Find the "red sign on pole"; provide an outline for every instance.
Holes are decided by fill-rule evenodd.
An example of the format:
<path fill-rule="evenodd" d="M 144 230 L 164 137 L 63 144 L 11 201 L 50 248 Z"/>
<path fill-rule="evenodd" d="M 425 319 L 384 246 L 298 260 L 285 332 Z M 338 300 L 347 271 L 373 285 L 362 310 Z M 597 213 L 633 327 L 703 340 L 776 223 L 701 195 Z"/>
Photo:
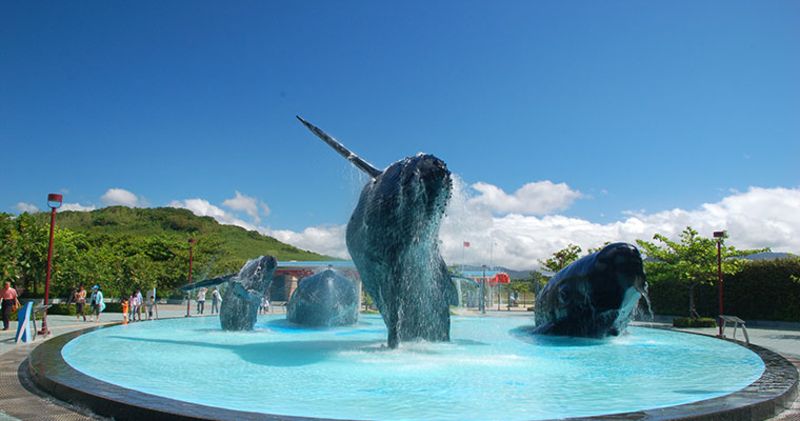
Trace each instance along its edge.
<path fill-rule="evenodd" d="M 494 277 L 489 280 L 490 284 L 509 284 L 510 282 L 510 278 L 508 274 L 503 272 L 498 272 Z"/>

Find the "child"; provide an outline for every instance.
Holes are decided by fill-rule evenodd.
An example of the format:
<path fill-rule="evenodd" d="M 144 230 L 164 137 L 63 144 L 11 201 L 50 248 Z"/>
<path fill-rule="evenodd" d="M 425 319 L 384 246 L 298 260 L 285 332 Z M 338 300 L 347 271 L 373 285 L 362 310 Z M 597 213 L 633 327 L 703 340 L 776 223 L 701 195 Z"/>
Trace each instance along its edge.
<path fill-rule="evenodd" d="M 129 303 L 128 298 L 124 297 L 123 296 L 121 303 L 123 318 L 123 324 L 128 324 L 128 319 Z"/>

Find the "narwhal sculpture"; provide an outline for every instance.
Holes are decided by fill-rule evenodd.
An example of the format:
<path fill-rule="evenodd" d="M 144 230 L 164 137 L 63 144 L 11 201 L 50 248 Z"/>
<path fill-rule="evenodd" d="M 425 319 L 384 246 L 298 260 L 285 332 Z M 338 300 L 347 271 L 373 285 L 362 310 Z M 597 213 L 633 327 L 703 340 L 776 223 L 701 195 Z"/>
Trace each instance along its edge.
<path fill-rule="evenodd" d="M 438 233 L 447 203 L 451 195 L 452 181 L 450 173 L 443 161 L 430 154 L 420 154 L 400 160 L 382 171 L 377 169 L 320 129 L 298 116 L 299 120 L 311 131 L 354 165 L 372 178 L 363 189 L 358 203 L 347 225 L 346 244 L 366 290 L 373 299 L 383 318 L 388 330 L 388 346 L 395 349 L 401 341 L 423 340 L 432 341 L 448 341 L 450 324 L 449 303 L 456 301 L 456 292 L 438 248 Z"/>

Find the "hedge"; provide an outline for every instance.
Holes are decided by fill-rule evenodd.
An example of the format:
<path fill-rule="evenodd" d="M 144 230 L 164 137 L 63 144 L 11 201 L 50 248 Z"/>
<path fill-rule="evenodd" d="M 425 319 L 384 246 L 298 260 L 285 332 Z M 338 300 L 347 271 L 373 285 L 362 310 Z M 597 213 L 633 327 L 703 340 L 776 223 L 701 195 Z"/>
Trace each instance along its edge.
<path fill-rule="evenodd" d="M 746 320 L 763 320 L 800 322 L 800 266 L 800 259 L 780 259 L 767 261 L 755 261 L 747 263 L 739 274 L 724 276 L 724 313 L 737 316 Z M 687 287 L 677 282 L 664 280 L 649 285 L 649 293 L 654 313 L 666 315 L 687 315 L 689 295 Z M 698 285 L 695 289 L 695 302 L 697 310 L 701 315 L 716 316 L 718 312 L 718 291 L 716 285 Z"/>
<path fill-rule="evenodd" d="M 48 314 L 53 315 L 68 315 L 73 316 L 77 314 L 76 306 L 73 304 L 60 303 L 58 304 L 54 304 L 47 310 Z"/>
<path fill-rule="evenodd" d="M 68 303 L 60 303 L 58 304 L 53 304 L 48 310 L 48 315 L 62 315 L 77 316 L 77 309 L 74 303 L 66 304 Z M 113 302 L 109 303 L 106 303 L 106 307 L 103 313 L 121 313 L 122 311 L 121 303 L 117 302 Z M 92 314 L 92 310 L 91 306 L 87 304 L 84 309 L 84 313 L 88 315 Z M 17 320 L 17 313 L 13 311 L 11 318 L 13 320 Z M 37 320 L 41 318 L 38 316 Z"/>
<path fill-rule="evenodd" d="M 699 318 L 680 317 L 673 319 L 673 326 L 680 328 L 695 328 L 716 327 L 717 325 L 716 321 L 712 318 L 703 317 Z"/>
<path fill-rule="evenodd" d="M 122 313 L 122 304 L 118 302 L 114 302 L 110 303 L 106 303 L 106 307 L 104 311 L 106 313 Z"/>

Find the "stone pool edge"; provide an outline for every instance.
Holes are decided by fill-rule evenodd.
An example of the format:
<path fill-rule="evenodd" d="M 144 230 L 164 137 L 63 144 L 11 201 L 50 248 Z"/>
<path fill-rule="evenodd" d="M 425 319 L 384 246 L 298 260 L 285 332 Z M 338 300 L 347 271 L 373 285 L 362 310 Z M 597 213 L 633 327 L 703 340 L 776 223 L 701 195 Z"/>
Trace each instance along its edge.
<path fill-rule="evenodd" d="M 99 415 L 110 416 L 120 420 L 148 418 L 189 420 L 206 419 L 225 420 L 320 420 L 316 418 L 268 414 L 234 410 L 191 403 L 149 394 L 111 384 L 84 374 L 70 366 L 62 357 L 61 350 L 72 339 L 96 330 L 118 325 L 113 325 L 93 327 L 60 335 L 37 346 L 23 363 L 31 380 L 44 391 L 61 400 L 88 408 Z M 756 381 L 743 389 L 728 395 L 687 404 L 633 412 L 584 417 L 567 418 L 571 420 L 670 420 L 675 419 L 705 421 L 730 420 L 762 420 L 775 416 L 790 406 L 798 394 L 798 370 L 784 357 L 763 347 L 726 339 L 731 342 L 749 349 L 758 355 L 765 363 L 765 371 Z"/>

